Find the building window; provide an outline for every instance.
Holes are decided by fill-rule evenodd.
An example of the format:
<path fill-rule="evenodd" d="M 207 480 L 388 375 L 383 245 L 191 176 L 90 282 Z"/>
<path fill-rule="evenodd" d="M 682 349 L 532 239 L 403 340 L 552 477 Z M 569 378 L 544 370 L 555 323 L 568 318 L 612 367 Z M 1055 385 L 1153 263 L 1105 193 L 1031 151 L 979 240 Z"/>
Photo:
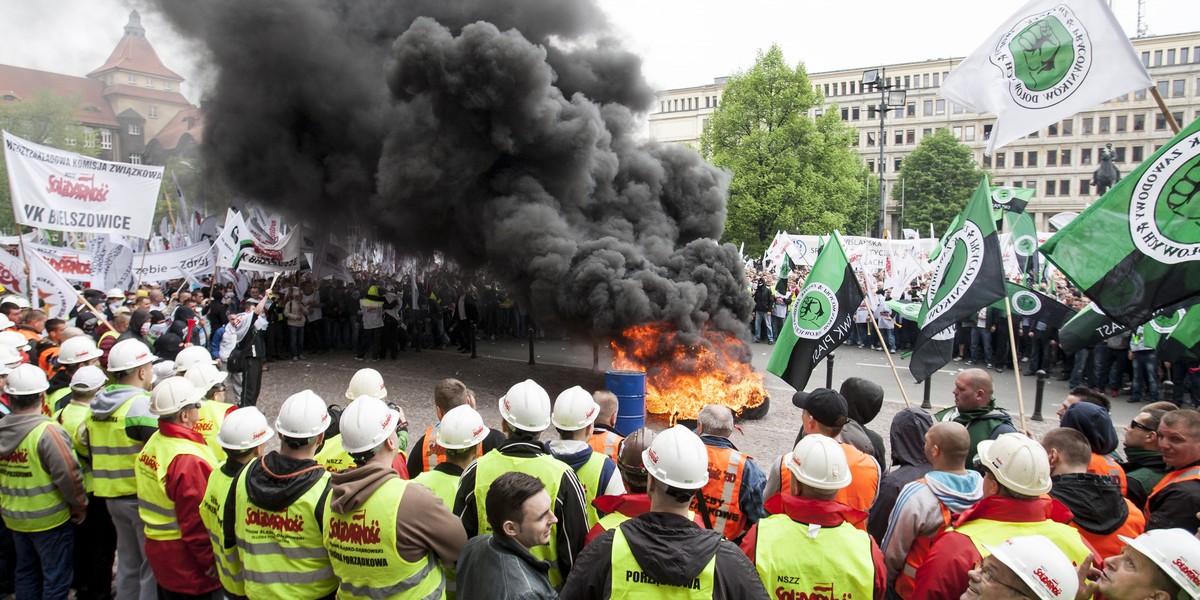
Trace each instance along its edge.
<path fill-rule="evenodd" d="M 1132 152 L 1131 157 L 1133 162 L 1138 163 L 1142 162 L 1144 159 L 1144 147 L 1139 145 L 1132 147 Z"/>
<path fill-rule="evenodd" d="M 953 114 L 963 114 L 965 110 L 963 106 L 956 103 L 951 103 L 952 110 Z"/>
<path fill-rule="evenodd" d="M 857 90 L 857 82 L 852 80 L 849 84 L 849 90 L 851 95 L 858 93 Z"/>
<path fill-rule="evenodd" d="M 1106 134 L 1110 133 L 1111 127 L 1111 117 L 1103 116 L 1099 118 L 1099 122 L 1098 133 L 1102 134 Z"/>
<path fill-rule="evenodd" d="M 876 136 L 875 132 L 870 131 L 866 133 L 866 146 L 876 146 Z"/>
<path fill-rule="evenodd" d="M 872 159 L 867 161 L 868 168 L 869 172 L 875 173 L 875 160 Z"/>
<path fill-rule="evenodd" d="M 966 141 L 975 141 L 975 125 L 968 125 L 965 129 L 965 136 Z"/>
<path fill-rule="evenodd" d="M 665 101 L 660 101 L 660 113 L 665 112 L 666 112 L 665 103 Z"/>
<path fill-rule="evenodd" d="M 1200 46 L 1196 46 L 1198 47 L 1193 47 L 1193 57 L 1191 62 L 1196 63 L 1200 63 Z"/>
<path fill-rule="evenodd" d="M 896 130 L 894 133 L 894 145 L 900 145 L 904 143 L 904 134 L 903 130 Z"/>
<path fill-rule="evenodd" d="M 861 114 L 861 109 L 858 107 L 853 107 L 851 112 L 852 114 L 852 120 L 856 121 L 860 120 Z"/>
<path fill-rule="evenodd" d="M 1048 126 L 1047 132 L 1048 136 L 1054 137 L 1058 136 L 1058 123 L 1053 123 Z"/>
<path fill-rule="evenodd" d="M 130 73 L 127 77 L 127 81 L 129 85 L 133 85 L 136 86 L 137 84 L 137 79 L 135 75 L 131 74 Z"/>
<path fill-rule="evenodd" d="M 989 140 L 992 131 L 993 125 L 991 124 L 985 124 L 983 128 L 983 140 Z"/>
<path fill-rule="evenodd" d="M 1094 119 L 1091 117 L 1084 117 L 1082 120 L 1082 133 L 1085 135 L 1089 135 L 1093 133 L 1093 129 Z"/>
<path fill-rule="evenodd" d="M 922 137 L 928 137 L 932 135 L 933 133 L 933 129 L 931 128 L 923 128 L 922 133 Z"/>
<path fill-rule="evenodd" d="M 1040 131 L 1036 130 L 1024 136 L 1027 138 L 1038 138 L 1040 135 Z"/>
<path fill-rule="evenodd" d="M 154 105 L 150 105 L 148 108 L 148 112 L 149 118 L 158 118 L 159 114 L 158 113 L 158 107 Z"/>
<path fill-rule="evenodd" d="M 1124 115 L 1119 115 L 1116 119 L 1116 132 L 1121 133 L 1126 132 L 1128 123 L 1128 117 Z"/>
<path fill-rule="evenodd" d="M 1090 180 L 1086 178 L 1081 178 L 1079 181 L 1079 194 L 1082 196 L 1088 196 L 1090 193 Z"/>
<path fill-rule="evenodd" d="M 1149 67 L 1150 65 L 1150 51 L 1145 51 L 1141 53 L 1142 62 L 1144 66 Z"/>
<path fill-rule="evenodd" d="M 1168 49 L 1167 52 L 1166 65 L 1170 66 L 1175 64 L 1176 50 L 1174 49 Z"/>
<path fill-rule="evenodd" d="M 112 134 L 111 130 L 105 129 L 100 130 L 100 145 L 101 149 L 110 150 L 112 149 Z"/>
<path fill-rule="evenodd" d="M 922 112 L 923 116 L 933 116 L 933 99 L 925 99 L 922 104 L 923 108 Z"/>
<path fill-rule="evenodd" d="M 845 107 L 844 106 L 841 110 L 841 118 L 844 122 L 849 120 L 849 109 Z"/>
<path fill-rule="evenodd" d="M 1138 113 L 1133 116 L 1133 131 L 1140 132 L 1145 130 L 1145 113 Z"/>
<path fill-rule="evenodd" d="M 946 107 L 945 104 L 946 101 L 943 99 L 936 99 L 936 114 L 941 115 L 945 114 Z"/>
<path fill-rule="evenodd" d="M 902 165 L 902 157 L 895 157 L 893 160 L 893 166 L 894 172 L 900 172 Z"/>
<path fill-rule="evenodd" d="M 1028 151 L 1027 154 L 1027 165 L 1030 167 L 1036 167 L 1038 164 L 1038 151 Z"/>
<path fill-rule="evenodd" d="M 129 135 L 142 135 L 142 128 L 140 124 L 134 123 L 130 123 L 128 127 L 128 131 Z"/>
<path fill-rule="evenodd" d="M 1060 164 L 1063 166 L 1070 166 L 1072 159 L 1072 150 L 1068 149 L 1062 149 L 1060 157 Z"/>
<path fill-rule="evenodd" d="M 1070 192 L 1070 180 L 1064 179 L 1059 181 L 1059 194 L 1062 196 L 1069 196 Z"/>
<path fill-rule="evenodd" d="M 152 78 L 147 77 L 149 78 L 146 78 L 146 87 L 150 88 L 154 88 L 155 86 L 155 80 Z"/>
<path fill-rule="evenodd" d="M 1155 50 L 1154 53 L 1154 61 L 1153 66 L 1157 67 L 1162 65 L 1163 54 L 1162 50 Z"/>
<path fill-rule="evenodd" d="M 163 85 L 163 89 L 166 90 L 171 90 L 172 88 L 172 83 L 168 80 L 164 80 Z"/>
<path fill-rule="evenodd" d="M 1057 153 L 1052 150 L 1048 150 L 1046 156 L 1046 166 L 1057 166 Z"/>
<path fill-rule="evenodd" d="M 1134 91 L 1134 99 L 1137 101 L 1145 101 L 1147 93 L 1145 89 L 1139 89 Z"/>
<path fill-rule="evenodd" d="M 1189 49 L 1185 47 L 1180 49 L 1180 64 L 1187 64 L 1189 61 Z"/>
<path fill-rule="evenodd" d="M 130 154 L 129 159 L 130 164 L 135 164 L 139 165 L 142 164 L 142 154 L 133 153 L 135 154 Z"/>
<path fill-rule="evenodd" d="M 911 88 L 911 76 L 906 75 L 904 78 L 904 88 Z"/>
<path fill-rule="evenodd" d="M 1165 116 L 1160 113 L 1156 113 L 1155 124 L 1155 130 L 1163 130 L 1167 129 L 1167 122 Z"/>
<path fill-rule="evenodd" d="M 956 139 L 963 142 L 963 128 L 960 126 L 954 126 L 953 129 L 953 133 Z"/>
<path fill-rule="evenodd" d="M 1068 119 L 1063 121 L 1062 120 L 1060 131 L 1061 135 L 1066 136 L 1073 135 L 1073 119 Z"/>
<path fill-rule="evenodd" d="M 905 143 L 910 144 L 915 144 L 915 129 L 908 129 L 905 133 Z"/>
<path fill-rule="evenodd" d="M 1175 120 L 1178 125 L 1179 123 L 1182 127 L 1187 125 L 1184 120 L 1184 113 L 1181 109 L 1180 111 L 1174 111 L 1171 113 Z"/>
<path fill-rule="evenodd" d="M 1006 164 L 1006 152 L 1000 152 L 994 155 L 994 159 L 995 167 L 999 169 L 1005 168 Z"/>
<path fill-rule="evenodd" d="M 840 87 L 841 95 L 846 95 L 847 92 L 846 87 L 847 83 L 843 81 L 843 82 L 840 83 Z"/>
<path fill-rule="evenodd" d="M 1169 80 L 1161 80 L 1156 83 L 1160 97 L 1161 96 L 1164 98 L 1169 97 Z"/>
<path fill-rule="evenodd" d="M 84 126 L 83 131 L 83 146 L 86 148 L 94 148 L 96 144 L 96 132 L 93 128 Z"/>
<path fill-rule="evenodd" d="M 705 100 L 705 108 L 711 108 L 711 97 L 706 95 Z"/>
<path fill-rule="evenodd" d="M 927 88 L 930 87 L 930 74 L 927 73 L 923 75 L 923 87 Z"/>
<path fill-rule="evenodd" d="M 1083 148 L 1085 149 L 1081 149 L 1081 165 L 1090 165 L 1092 161 L 1092 149 L 1088 148 Z"/>
<path fill-rule="evenodd" d="M 1047 180 L 1045 183 L 1045 196 L 1057 196 L 1057 187 L 1055 181 L 1051 180 Z"/>
<path fill-rule="evenodd" d="M 1026 182 L 1024 187 L 1028 189 L 1032 189 L 1036 190 L 1037 184 L 1036 186 L 1036 181 L 1031 180 Z"/>
<path fill-rule="evenodd" d="M 65 145 L 70 146 L 74 146 L 78 145 L 78 142 L 76 138 L 72 137 L 67 137 L 64 141 Z"/>
<path fill-rule="evenodd" d="M 1172 80 L 1172 97 L 1176 98 L 1180 98 L 1185 97 L 1185 80 L 1182 79 Z"/>
<path fill-rule="evenodd" d="M 1013 153 L 1013 158 L 1014 168 L 1020 168 L 1024 167 L 1024 161 L 1025 157 L 1024 152 L 1017 151 Z"/>
<path fill-rule="evenodd" d="M 916 117 L 916 103 L 907 103 L 906 110 L 906 116 L 911 117 Z"/>
<path fill-rule="evenodd" d="M 1118 147 L 1114 147 L 1114 162 L 1124 163 L 1126 159 L 1126 149 L 1123 145 Z"/>
<path fill-rule="evenodd" d="M 985 167 L 992 167 L 992 156 L 984 154 L 982 158 L 982 162 Z M 1001 185 L 999 183 L 995 183 L 996 187 Z"/>

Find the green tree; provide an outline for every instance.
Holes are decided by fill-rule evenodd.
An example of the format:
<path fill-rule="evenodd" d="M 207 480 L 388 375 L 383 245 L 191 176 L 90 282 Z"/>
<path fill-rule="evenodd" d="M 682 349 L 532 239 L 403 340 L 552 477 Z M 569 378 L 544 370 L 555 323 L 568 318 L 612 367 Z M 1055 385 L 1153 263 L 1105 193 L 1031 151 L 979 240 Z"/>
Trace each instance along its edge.
<path fill-rule="evenodd" d="M 32 142 L 89 156 L 99 156 L 99 150 L 94 140 L 87 140 L 88 131 L 74 118 L 82 99 L 78 96 L 59 96 L 47 90 L 39 90 L 31 98 L 12 102 L 0 102 L 0 129 Z M 9 235 L 15 234 L 17 229 L 13 212 L 7 171 L 4 161 L 0 161 L 0 206 L 7 206 L 8 210 L 0 210 L 0 231 Z"/>
<path fill-rule="evenodd" d="M 754 67 L 728 78 L 720 105 L 706 124 L 701 140 L 701 153 L 711 162 L 732 172 L 724 241 L 744 242 L 749 256 L 763 251 L 778 230 L 807 234 L 824 234 L 860 223 L 867 178 L 866 168 L 854 148 L 858 140 L 855 131 L 841 122 L 836 105 L 814 119 L 808 116 L 811 109 L 822 105 L 822 97 L 815 90 L 802 63 L 789 68 L 778 45 L 773 45 L 767 52 L 759 51 Z"/>
<path fill-rule="evenodd" d="M 926 136 L 913 151 L 902 161 L 901 176 L 904 180 L 903 193 L 904 209 L 901 227 L 926 231 L 931 223 L 939 234 L 943 232 L 956 215 L 961 212 L 977 187 L 984 173 L 976 164 L 972 150 L 958 141 L 948 129 L 941 129 L 931 136 Z M 901 186 L 893 186 L 892 195 L 894 200 L 901 201 Z"/>

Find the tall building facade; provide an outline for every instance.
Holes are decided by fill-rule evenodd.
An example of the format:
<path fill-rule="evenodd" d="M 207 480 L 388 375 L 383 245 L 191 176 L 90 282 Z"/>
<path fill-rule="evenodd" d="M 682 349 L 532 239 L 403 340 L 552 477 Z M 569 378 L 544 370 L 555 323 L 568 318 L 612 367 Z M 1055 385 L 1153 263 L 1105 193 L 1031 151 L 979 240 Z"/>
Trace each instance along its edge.
<path fill-rule="evenodd" d="M 882 175 L 887 195 L 885 227 L 897 233 L 904 207 L 902 198 L 893 198 L 893 189 L 907 190 L 899 172 L 903 161 L 924 137 L 947 128 L 974 152 L 977 163 L 990 172 L 994 184 L 1033 188 L 1037 193 L 1028 208 L 1040 230 L 1049 230 L 1048 218 L 1063 212 L 1079 212 L 1098 198 L 1092 180 L 1101 149 L 1111 142 L 1117 166 L 1125 175 L 1174 135 L 1148 89 L 1122 96 L 1033 133 L 996 151 L 992 157 L 983 154 L 996 117 L 971 113 L 937 94 L 942 82 L 962 58 L 950 58 L 848 69 L 810 74 L 810 80 L 823 99 L 811 116 L 831 110 L 838 111 L 843 121 L 859 130 L 857 149 L 870 170 Z M 1183 127 L 1200 116 L 1200 31 L 1140 38 L 1131 40 L 1175 120 Z M 658 108 L 648 116 L 651 140 L 697 146 L 706 121 L 719 105 L 726 78 L 721 77 L 711 84 L 657 92 Z M 884 83 L 906 92 L 906 106 L 887 114 L 881 141 L 879 115 L 870 116 L 868 107 L 880 104 L 880 91 L 861 86 L 863 71 L 882 67 Z M 926 236 L 929 227 L 911 224 Z M 863 198 L 864 202 L 878 203 L 878 198 Z"/>

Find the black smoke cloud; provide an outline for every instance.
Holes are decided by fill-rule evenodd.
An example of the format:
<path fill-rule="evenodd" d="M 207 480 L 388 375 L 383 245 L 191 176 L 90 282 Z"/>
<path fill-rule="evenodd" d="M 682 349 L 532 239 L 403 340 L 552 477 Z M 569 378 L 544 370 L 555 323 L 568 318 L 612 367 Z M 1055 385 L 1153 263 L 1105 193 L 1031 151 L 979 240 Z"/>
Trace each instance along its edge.
<path fill-rule="evenodd" d="M 402 252 L 440 251 L 465 266 L 487 266 L 528 301 L 535 315 L 608 337 L 636 323 L 669 320 L 692 341 L 706 326 L 744 338 L 751 305 L 737 250 L 716 243 L 723 230 L 728 177 L 689 149 L 638 140 L 638 118 L 654 101 L 653 91 L 641 77 L 639 58 L 623 49 L 608 31 L 604 15 L 592 1 L 504 0 L 397 2 L 371 0 L 246 2 L 242 0 L 159 0 L 158 6 L 181 32 L 204 45 L 216 81 L 204 99 L 206 161 L 241 194 L 258 198 L 304 220 L 337 228 L 358 222 Z"/>

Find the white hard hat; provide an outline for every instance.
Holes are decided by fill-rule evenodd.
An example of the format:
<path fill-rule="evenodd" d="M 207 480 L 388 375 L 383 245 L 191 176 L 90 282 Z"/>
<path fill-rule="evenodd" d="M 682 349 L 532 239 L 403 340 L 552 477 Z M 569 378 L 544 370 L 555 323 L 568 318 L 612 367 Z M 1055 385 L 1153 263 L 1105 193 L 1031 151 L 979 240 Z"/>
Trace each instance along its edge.
<path fill-rule="evenodd" d="M 182 349 L 177 355 L 174 362 L 174 374 L 183 375 L 198 364 L 206 364 L 213 365 L 214 361 L 209 350 L 202 346 L 193 345 Z"/>
<path fill-rule="evenodd" d="M 792 452 L 785 456 L 784 463 L 798 481 L 813 488 L 830 491 L 843 489 L 851 483 L 851 476 L 845 452 L 839 443 L 829 437 L 818 434 L 808 434 L 795 445 Z"/>
<path fill-rule="evenodd" d="M 1133 539 L 1123 536 L 1118 536 L 1120 540 L 1147 557 L 1164 572 L 1191 598 L 1200 598 L 1200 540 L 1186 530 L 1177 528 L 1148 531 Z"/>
<path fill-rule="evenodd" d="M 0 330 L 5 330 L 10 329 L 16 326 L 6 315 L 0 313 Z"/>
<path fill-rule="evenodd" d="M 657 435 L 642 455 L 644 465 L 648 475 L 673 487 L 689 490 L 702 489 L 708 482 L 708 455 L 704 444 L 696 434 L 682 425 L 676 425 Z"/>
<path fill-rule="evenodd" d="M 185 377 L 194 385 L 207 393 L 210 389 L 220 383 L 224 382 L 228 378 L 228 373 L 220 370 L 211 363 L 200 363 L 187 370 Z"/>
<path fill-rule="evenodd" d="M 157 385 L 164 380 L 175 375 L 174 365 L 173 361 L 167 360 L 163 360 L 153 364 L 152 369 L 153 378 L 152 381 L 152 387 Z"/>
<path fill-rule="evenodd" d="M 10 371 L 4 390 L 6 394 L 18 396 L 37 394 L 46 391 L 49 386 L 45 372 L 37 366 L 30 364 L 21 364 Z"/>
<path fill-rule="evenodd" d="M 0 331 L 0 345 L 8 346 L 20 350 L 29 350 L 30 346 L 29 339 L 17 331 L 9 330 Z"/>
<path fill-rule="evenodd" d="M 522 430 L 532 432 L 541 432 L 548 428 L 551 422 L 551 403 L 547 392 L 533 380 L 528 379 L 512 386 L 505 395 L 499 399 L 499 411 L 502 417 L 509 425 Z"/>
<path fill-rule="evenodd" d="M 83 363 L 100 357 L 104 354 L 97 346 L 90 336 L 84 335 L 78 335 L 62 342 L 59 349 L 58 360 L 59 364 L 66 365 Z"/>
<path fill-rule="evenodd" d="M 143 342 L 135 339 L 127 339 L 114 344 L 109 353 L 108 364 L 108 372 L 119 372 L 128 371 L 140 366 L 153 362 L 157 358 Z"/>
<path fill-rule="evenodd" d="M 329 413 L 324 401 L 311 390 L 303 390 L 287 398 L 282 405 L 275 424 L 275 428 L 280 434 L 297 439 L 305 439 L 313 437 L 326 431 L 329 423 Z"/>
<path fill-rule="evenodd" d="M 111 288 L 107 293 L 106 298 L 117 298 L 126 299 L 126 293 L 122 290 L 118 288 Z"/>
<path fill-rule="evenodd" d="M 395 433 L 401 419 L 399 412 L 389 407 L 381 400 L 372 396 L 364 395 L 352 401 L 343 412 L 340 419 L 340 428 L 343 448 L 350 453 L 364 452 L 375 448 L 384 442 L 391 434 Z"/>
<path fill-rule="evenodd" d="M 0 299 L 0 303 L 9 302 L 13 303 L 23 309 L 32 308 L 29 301 L 25 296 L 14 294 L 10 294 L 1 298 Z"/>
<path fill-rule="evenodd" d="M 998 560 L 1013 571 L 1035 594 L 1041 600 L 1075 599 L 1079 584 L 1076 569 L 1069 558 L 1049 538 L 1039 535 L 1013 537 L 1002 543 L 994 546 L 983 545 Z"/>
<path fill-rule="evenodd" d="M 78 369 L 72 377 L 70 381 L 70 388 L 77 391 L 88 392 L 97 390 L 104 386 L 107 380 L 103 370 L 96 366 L 90 365 L 86 365 Z"/>
<path fill-rule="evenodd" d="M 362 396 L 368 396 L 382 400 L 387 397 L 387 390 L 381 374 L 375 368 L 361 368 L 353 376 L 345 394 L 346 398 L 352 401 Z"/>
<path fill-rule="evenodd" d="M 257 407 L 251 406 L 234 410 L 225 416 L 217 436 L 218 443 L 221 447 L 231 450 L 246 450 L 262 445 L 270 439 L 274 433 L 268 424 L 265 416 Z"/>
<path fill-rule="evenodd" d="M 470 448 L 482 442 L 487 436 L 490 430 L 484 423 L 482 418 L 476 410 L 468 405 L 461 405 L 451 409 L 445 413 L 438 427 L 436 443 L 444 448 L 453 450 Z"/>
<path fill-rule="evenodd" d="M 552 421 L 555 427 L 567 431 L 576 431 L 585 428 L 595 422 L 601 408 L 594 400 L 591 394 L 578 385 L 564 391 L 558 395 L 553 406 Z"/>
<path fill-rule="evenodd" d="M 24 362 L 24 358 L 17 349 L 13 348 L 13 347 L 0 345 L 0 364 L 9 367 L 10 369 Z"/>
<path fill-rule="evenodd" d="M 1004 433 L 995 440 L 983 440 L 978 445 L 978 454 L 982 466 L 986 467 L 1000 484 L 1012 491 L 1027 496 L 1039 496 L 1051 490 L 1050 468 L 1047 453 L 1039 443 L 1019 433 Z"/>
<path fill-rule="evenodd" d="M 153 390 L 151 394 L 151 401 L 150 412 L 157 416 L 171 415 L 189 406 L 199 407 L 204 395 L 204 391 L 197 388 L 189 382 L 186 378 L 177 376 L 169 376 L 159 383 Z"/>

